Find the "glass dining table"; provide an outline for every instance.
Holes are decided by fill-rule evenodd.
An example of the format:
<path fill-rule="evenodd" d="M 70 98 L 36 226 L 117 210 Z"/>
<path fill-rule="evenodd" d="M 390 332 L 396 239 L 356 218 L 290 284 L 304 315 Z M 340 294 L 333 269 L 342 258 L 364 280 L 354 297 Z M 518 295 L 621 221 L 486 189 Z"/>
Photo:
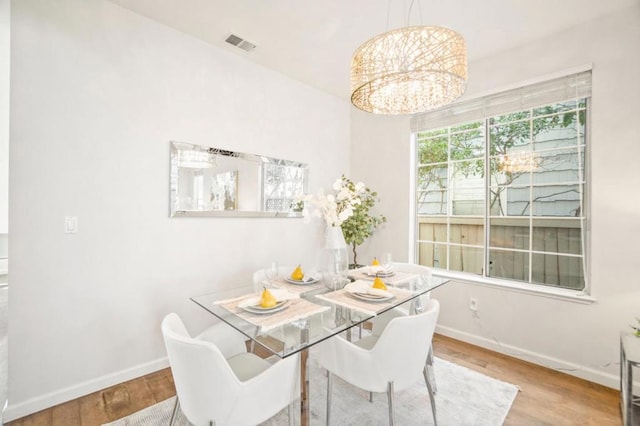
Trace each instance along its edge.
<path fill-rule="evenodd" d="M 300 378 L 301 382 L 300 407 L 301 411 L 300 425 L 309 425 L 310 418 L 308 365 L 309 349 L 319 343 L 343 332 L 350 341 L 354 330 L 362 332 L 362 325 L 372 319 L 402 305 L 411 313 L 418 313 L 422 310 L 421 297 L 446 283 L 449 279 L 397 272 L 394 277 L 388 277 L 387 297 L 375 297 L 353 290 L 372 285 L 367 277 L 361 274 L 350 277 L 350 283 L 339 289 L 329 288 L 321 279 L 298 283 L 286 278 L 279 278 L 268 283 L 279 302 L 278 306 L 270 310 L 255 309 L 260 293 L 250 286 L 191 297 L 191 300 L 219 319 L 246 336 L 252 350 L 275 355 L 281 359 L 300 353 Z"/>

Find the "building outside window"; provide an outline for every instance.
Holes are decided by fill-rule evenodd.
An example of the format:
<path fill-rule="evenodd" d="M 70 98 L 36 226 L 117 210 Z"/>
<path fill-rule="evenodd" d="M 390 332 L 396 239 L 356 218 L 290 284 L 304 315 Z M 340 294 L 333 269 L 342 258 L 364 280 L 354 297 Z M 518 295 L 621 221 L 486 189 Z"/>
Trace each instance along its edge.
<path fill-rule="evenodd" d="M 274 164 L 266 163 L 263 165 L 264 195 L 264 200 L 263 211 L 276 212 L 287 211 L 293 209 L 297 196 L 304 193 L 304 169 L 298 166 L 292 166 L 284 164 Z"/>
<path fill-rule="evenodd" d="M 412 121 L 415 145 L 415 254 L 417 263 L 450 271 L 462 272 L 482 277 L 579 290 L 586 289 L 586 224 L 588 217 L 586 166 L 588 143 L 588 115 L 591 73 L 585 72 L 472 101 L 415 117 Z"/>

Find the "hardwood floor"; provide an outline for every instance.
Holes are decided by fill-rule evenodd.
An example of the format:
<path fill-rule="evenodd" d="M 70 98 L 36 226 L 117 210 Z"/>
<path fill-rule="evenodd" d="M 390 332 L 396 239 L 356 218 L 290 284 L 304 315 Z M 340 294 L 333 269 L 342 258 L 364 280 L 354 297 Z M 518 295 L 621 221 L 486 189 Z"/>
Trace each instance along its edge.
<path fill-rule="evenodd" d="M 436 356 L 456 363 L 495 378 L 518 385 L 520 389 L 504 425 L 551 425 L 555 426 L 570 425 L 618 425 L 622 423 L 619 405 L 619 395 L 618 391 L 535 365 L 436 334 L 434 338 L 434 351 Z M 173 396 L 175 392 L 170 370 L 167 369 L 112 387 L 8 423 L 8 426 L 75 426 L 93 426 L 112 421 Z"/>
<path fill-rule="evenodd" d="M 619 391 L 590 382 L 559 372 L 442 336 L 436 335 L 434 339 L 434 352 L 436 356 L 456 363 L 495 378 L 517 385 L 520 390 L 505 421 L 505 425 L 551 425 L 555 426 L 570 425 L 593 425 L 601 426 L 622 424 Z"/>
<path fill-rule="evenodd" d="M 112 387 L 22 418 L 6 424 L 13 426 L 93 426 L 116 420 L 175 395 L 175 390 L 170 370 L 166 369 Z"/>

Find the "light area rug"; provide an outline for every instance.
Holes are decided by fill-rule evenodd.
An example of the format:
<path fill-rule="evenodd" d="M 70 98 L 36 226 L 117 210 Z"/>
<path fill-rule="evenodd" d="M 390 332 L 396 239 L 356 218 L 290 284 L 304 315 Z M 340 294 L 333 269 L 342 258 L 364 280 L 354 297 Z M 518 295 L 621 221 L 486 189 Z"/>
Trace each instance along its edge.
<path fill-rule="evenodd" d="M 514 385 L 500 381 L 456 364 L 435 357 L 434 368 L 437 384 L 436 405 L 438 424 L 442 426 L 485 426 L 502 425 L 519 389 Z M 335 425 L 388 425 L 388 412 L 387 397 L 385 393 L 374 394 L 373 403 L 369 402 L 367 393 L 335 378 L 333 382 L 333 392 L 331 416 L 331 423 Z M 399 425 L 434 425 L 427 390 L 423 379 L 419 378 L 412 387 L 394 394 L 395 422 Z M 169 424 L 175 398 L 171 398 L 104 426 L 164 426 Z M 311 414 L 311 425 L 325 425 L 326 391 L 326 374 L 310 356 L 309 362 Z M 286 408 L 264 424 L 264 426 L 288 425 L 288 411 Z M 179 412 L 175 425 L 188 426 L 190 422 Z M 299 409 L 295 413 L 299 417 Z M 296 424 L 300 424 L 297 417 Z"/>

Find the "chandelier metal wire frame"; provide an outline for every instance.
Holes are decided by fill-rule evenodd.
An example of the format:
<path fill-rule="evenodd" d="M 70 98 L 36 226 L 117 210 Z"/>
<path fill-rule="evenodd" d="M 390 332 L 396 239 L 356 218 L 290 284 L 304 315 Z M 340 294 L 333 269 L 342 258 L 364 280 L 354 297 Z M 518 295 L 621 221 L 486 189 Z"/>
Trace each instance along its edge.
<path fill-rule="evenodd" d="M 462 36 L 456 32 L 447 28 L 432 26 L 412 26 L 389 31 L 374 37 L 361 45 L 353 55 L 351 67 L 351 100 L 354 106 L 365 111 L 378 114 L 411 114 L 439 108 L 452 102 L 462 95 L 466 89 L 467 71 L 466 45 Z"/>

